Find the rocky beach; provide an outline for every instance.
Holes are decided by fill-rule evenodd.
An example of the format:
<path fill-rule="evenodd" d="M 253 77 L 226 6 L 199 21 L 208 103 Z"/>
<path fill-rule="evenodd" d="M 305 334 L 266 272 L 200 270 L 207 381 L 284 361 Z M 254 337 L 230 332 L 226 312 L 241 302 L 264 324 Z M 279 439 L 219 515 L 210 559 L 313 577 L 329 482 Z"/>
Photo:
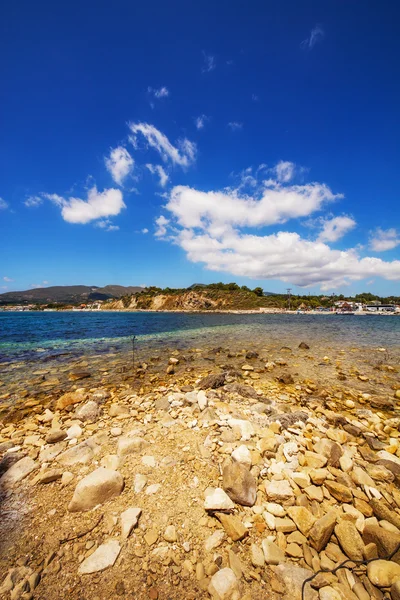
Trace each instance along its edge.
<path fill-rule="evenodd" d="M 109 598 L 247 600 L 255 598 L 294 599 L 351 600 L 400 598 L 400 539 L 399 348 L 315 343 L 303 337 L 288 345 L 237 339 L 236 344 L 213 346 L 205 341 L 197 346 L 149 345 L 134 356 L 117 352 L 36 362 L 4 362 L 0 369 L 0 474 L 1 500 L 0 597 L 15 600 L 60 598 L 102 600 Z"/>

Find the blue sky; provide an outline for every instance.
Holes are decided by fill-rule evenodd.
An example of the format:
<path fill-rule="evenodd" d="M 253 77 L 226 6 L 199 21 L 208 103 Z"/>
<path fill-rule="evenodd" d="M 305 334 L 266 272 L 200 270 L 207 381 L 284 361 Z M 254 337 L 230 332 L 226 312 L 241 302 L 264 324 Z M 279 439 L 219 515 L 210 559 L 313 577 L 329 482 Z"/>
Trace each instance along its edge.
<path fill-rule="evenodd" d="M 44 2 L 3 3 L 0 12 L 1 135 L 0 140 L 0 292 L 42 285 L 91 284 L 186 286 L 195 282 L 232 281 L 277 292 L 291 286 L 295 292 L 333 291 L 347 294 L 367 290 L 384 294 L 399 293 L 400 267 L 399 137 L 400 75 L 399 3 L 390 1 L 360 3 L 331 1 L 193 2 Z"/>

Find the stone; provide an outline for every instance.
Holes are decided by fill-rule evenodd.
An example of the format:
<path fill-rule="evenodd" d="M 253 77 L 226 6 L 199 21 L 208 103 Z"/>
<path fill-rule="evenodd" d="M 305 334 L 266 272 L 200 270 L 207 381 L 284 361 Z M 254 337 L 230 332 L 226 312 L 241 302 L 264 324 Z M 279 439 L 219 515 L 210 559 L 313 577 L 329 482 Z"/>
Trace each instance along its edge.
<path fill-rule="evenodd" d="M 244 526 L 242 522 L 238 517 L 221 513 L 215 513 L 215 515 L 221 523 L 228 537 L 229 537 L 235 542 L 241 540 L 249 534 L 248 529 Z"/>
<path fill-rule="evenodd" d="M 325 438 L 314 444 L 314 448 L 316 452 L 326 457 L 329 465 L 335 467 L 339 467 L 339 463 L 340 459 L 343 454 L 343 451 L 340 445 L 336 442 Z"/>
<path fill-rule="evenodd" d="M 327 463 L 328 461 L 327 457 L 321 454 L 315 452 L 309 451 L 305 451 L 304 456 L 304 465 L 311 468 L 320 468 L 324 467 Z"/>
<path fill-rule="evenodd" d="M 157 493 L 161 487 L 161 484 L 157 483 L 156 484 L 152 484 L 148 486 L 145 492 L 146 495 L 152 495 Z"/>
<path fill-rule="evenodd" d="M 21 481 L 37 468 L 37 464 L 34 460 L 27 456 L 26 456 L 13 464 L 0 479 L 0 488 L 6 489 L 6 490 L 11 488 L 17 483 Z"/>
<path fill-rule="evenodd" d="M 395 581 L 400 580 L 400 565 L 392 561 L 382 560 L 376 560 L 368 564 L 367 573 L 369 579 L 372 584 L 378 587 L 390 587 Z"/>
<path fill-rule="evenodd" d="M 200 411 L 204 411 L 205 409 L 208 405 L 208 400 L 206 395 L 204 391 L 202 390 L 200 390 L 197 395 L 197 400 Z"/>
<path fill-rule="evenodd" d="M 275 527 L 276 531 L 284 533 L 290 533 L 296 530 L 296 526 L 292 520 L 288 518 L 275 518 Z"/>
<path fill-rule="evenodd" d="M 267 511 L 276 517 L 284 517 L 286 514 L 286 509 L 282 506 L 279 504 L 271 502 L 267 502 L 265 506 Z"/>
<path fill-rule="evenodd" d="M 302 600 L 302 588 L 304 580 L 313 575 L 312 571 L 294 565 L 290 563 L 286 563 L 280 564 L 275 568 L 275 575 L 280 582 L 285 586 L 285 593 L 282 598 L 293 600 Z M 304 596 L 304 600 L 318 600 L 319 596 L 318 592 L 310 587 L 309 583 L 305 585 Z"/>
<path fill-rule="evenodd" d="M 220 374 L 211 374 L 205 377 L 199 382 L 198 387 L 201 390 L 210 389 L 215 389 L 224 385 L 226 376 L 224 372 Z"/>
<path fill-rule="evenodd" d="M 151 546 L 155 544 L 157 542 L 158 538 L 158 531 L 155 529 L 151 529 L 145 532 L 144 538 L 147 544 L 147 545 Z"/>
<path fill-rule="evenodd" d="M 365 544 L 373 543 L 376 545 L 379 557 L 383 558 L 393 553 L 400 544 L 400 535 L 396 533 L 390 532 L 377 525 L 371 524 L 367 524 L 364 528 L 362 536 Z M 400 565 L 400 550 L 390 559 Z"/>
<path fill-rule="evenodd" d="M 344 485 L 337 482 L 336 481 L 326 480 L 324 484 L 327 489 L 333 497 L 337 500 L 341 502 L 347 503 L 351 503 L 353 497 L 352 493 L 349 488 Z"/>
<path fill-rule="evenodd" d="M 304 423 L 308 420 L 309 416 L 305 411 L 295 411 L 291 413 L 286 413 L 274 417 L 274 420 L 278 421 L 281 425 L 283 429 L 287 429 L 294 426 L 297 423 Z"/>
<path fill-rule="evenodd" d="M 176 529 L 174 525 L 170 525 L 166 527 L 166 528 L 163 535 L 164 540 L 170 543 L 173 543 L 177 541 L 177 534 Z"/>
<path fill-rule="evenodd" d="M 70 427 L 68 428 L 67 432 L 67 436 L 69 440 L 73 439 L 78 438 L 82 435 L 83 431 L 79 424 L 75 423 Z"/>
<path fill-rule="evenodd" d="M 223 470 L 223 488 L 230 498 L 237 503 L 244 506 L 252 506 L 255 504 L 257 491 L 257 483 L 254 477 L 245 465 L 236 462 L 228 463 Z"/>
<path fill-rule="evenodd" d="M 251 561 L 254 567 L 263 567 L 265 563 L 265 560 L 263 550 L 257 545 L 253 543 L 251 546 Z"/>
<path fill-rule="evenodd" d="M 391 599 L 394 600 L 400 600 L 400 579 L 397 579 L 392 585 L 390 591 Z M 400 398 L 400 390 L 398 390 L 399 394 L 399 400 Z"/>
<path fill-rule="evenodd" d="M 237 394 L 245 398 L 251 398 L 255 399 L 259 398 L 257 393 L 252 386 L 239 383 L 233 383 L 225 385 L 224 390 L 228 392 L 228 393 L 232 393 Z"/>
<path fill-rule="evenodd" d="M 265 481 L 265 489 L 268 501 L 271 502 L 277 502 L 283 504 L 293 504 L 294 500 L 294 493 L 291 487 L 289 482 L 286 480 L 277 481 L 274 480 L 270 481 Z"/>
<path fill-rule="evenodd" d="M 352 560 L 359 561 L 363 560 L 364 543 L 356 527 L 352 521 L 342 520 L 335 527 L 334 532 L 344 553 Z"/>
<path fill-rule="evenodd" d="M 108 500 L 119 495 L 122 491 L 124 486 L 124 480 L 122 476 L 119 472 L 100 467 L 82 479 L 77 485 L 72 499 L 68 507 L 69 512 L 87 511 L 99 504 L 102 504 Z"/>
<path fill-rule="evenodd" d="M 314 516 L 306 507 L 299 506 L 288 507 L 287 511 L 290 517 L 294 522 L 301 533 L 307 537 L 310 531 L 316 520 Z"/>
<path fill-rule="evenodd" d="M 56 458 L 57 462 L 65 466 L 72 466 L 76 464 L 85 464 L 91 462 L 98 448 L 97 444 L 92 440 L 87 440 L 82 442 L 60 454 Z"/>
<path fill-rule="evenodd" d="M 205 541 L 204 547 L 206 552 L 210 552 L 221 545 L 225 538 L 225 533 L 221 530 L 216 530 L 212 535 L 208 537 Z"/>
<path fill-rule="evenodd" d="M 227 423 L 231 428 L 240 432 L 241 440 L 244 441 L 250 440 L 250 439 L 254 434 L 254 429 L 253 424 L 246 420 L 230 418 Z"/>
<path fill-rule="evenodd" d="M 79 567 L 78 572 L 80 574 L 88 574 L 102 571 L 114 565 L 115 562 L 120 552 L 121 548 L 117 540 L 109 540 L 97 548 L 94 553 L 84 560 Z"/>
<path fill-rule="evenodd" d="M 75 413 L 76 418 L 82 421 L 87 421 L 94 422 L 100 417 L 101 411 L 97 403 L 93 401 L 89 401 L 77 409 Z"/>
<path fill-rule="evenodd" d="M 67 438 L 67 434 L 65 431 L 61 430 L 51 430 L 45 439 L 46 443 L 50 444 L 54 444 L 58 442 L 62 441 Z"/>
<path fill-rule="evenodd" d="M 251 467 L 252 462 L 252 458 L 251 453 L 247 446 L 243 445 L 241 445 L 233 451 L 231 456 L 235 461 L 248 466 L 249 467 Z"/>
<path fill-rule="evenodd" d="M 140 474 L 138 472 L 135 476 L 134 483 L 134 489 L 135 493 L 139 493 L 143 490 L 147 483 L 147 478 L 144 474 Z"/>
<path fill-rule="evenodd" d="M 310 347 L 307 343 L 303 342 L 301 342 L 298 347 L 301 349 L 305 349 L 306 350 L 310 349 Z"/>
<path fill-rule="evenodd" d="M 129 415 L 130 413 L 129 409 L 127 406 L 115 404 L 112 404 L 109 409 L 109 416 L 111 417 L 115 417 Z"/>
<path fill-rule="evenodd" d="M 359 486 L 365 485 L 373 487 L 375 484 L 373 480 L 362 468 L 358 466 L 354 466 L 352 473 L 351 471 L 351 476 L 355 484 Z"/>
<path fill-rule="evenodd" d="M 136 436 L 130 437 L 126 436 L 119 438 L 117 445 L 117 454 L 122 457 L 127 456 L 131 454 L 138 453 L 142 451 L 150 445 L 147 441 L 140 437 Z"/>
<path fill-rule="evenodd" d="M 222 488 L 210 488 L 206 492 L 206 496 L 205 500 L 204 505 L 205 510 L 210 511 L 229 511 L 233 510 L 235 505 L 230 498 Z"/>
<path fill-rule="evenodd" d="M 120 514 L 121 524 L 121 535 L 123 539 L 127 539 L 136 525 L 140 516 L 142 512 L 142 508 L 129 508 L 124 511 Z"/>
<path fill-rule="evenodd" d="M 69 392 L 63 395 L 57 400 L 56 407 L 57 410 L 62 410 L 68 407 L 82 402 L 85 400 L 86 396 L 83 392 L 79 391 L 74 392 Z"/>
<path fill-rule="evenodd" d="M 321 588 L 319 592 L 319 596 L 320 600 L 343 600 L 343 598 L 341 594 L 332 587 L 328 585 Z"/>
<path fill-rule="evenodd" d="M 302 489 L 310 485 L 311 481 L 310 482 L 310 477 L 307 473 L 301 472 L 296 472 L 292 474 L 291 479 Z"/>
<path fill-rule="evenodd" d="M 313 548 L 319 552 L 323 550 L 329 541 L 335 527 L 336 521 L 336 514 L 334 511 L 330 511 L 322 517 L 315 522 L 310 531 L 309 534 L 310 543 Z"/>
<path fill-rule="evenodd" d="M 327 478 L 329 474 L 329 473 L 328 469 L 324 468 L 316 468 L 318 469 L 313 469 L 311 470 L 309 475 L 311 480 L 313 484 L 318 485 L 322 485 Z"/>
<path fill-rule="evenodd" d="M 399 529 L 400 529 L 400 517 L 397 512 L 392 509 L 383 499 L 379 499 L 372 498 L 369 503 L 373 510 L 374 514 L 378 519 L 387 521 Z"/>
<path fill-rule="evenodd" d="M 321 487 L 313 485 L 304 488 L 304 491 L 308 499 L 312 501 L 322 502 L 324 497 L 323 492 Z"/>
<path fill-rule="evenodd" d="M 212 577 L 208 587 L 208 591 L 213 600 L 237 600 L 240 598 L 238 581 L 232 569 L 226 567 L 216 572 Z"/>
<path fill-rule="evenodd" d="M 55 469 L 46 469 L 46 470 L 40 473 L 39 474 L 36 478 L 38 484 L 45 484 L 50 483 L 62 478 L 63 473 L 59 470 Z"/>
<path fill-rule="evenodd" d="M 303 556 L 303 552 L 300 546 L 296 543 L 288 543 L 285 550 L 285 553 L 289 556 L 293 558 L 302 558 Z"/>
<path fill-rule="evenodd" d="M 121 462 L 120 458 L 116 455 L 106 455 L 101 459 L 100 464 L 102 467 L 116 471 L 119 467 Z"/>
<path fill-rule="evenodd" d="M 353 461 L 348 455 L 344 455 L 340 457 L 339 462 L 340 467 L 343 472 L 350 472 L 353 467 Z"/>
<path fill-rule="evenodd" d="M 276 543 L 266 539 L 262 540 L 262 548 L 266 564 L 271 565 L 278 565 L 285 561 L 285 555 L 282 549 L 278 547 Z"/>

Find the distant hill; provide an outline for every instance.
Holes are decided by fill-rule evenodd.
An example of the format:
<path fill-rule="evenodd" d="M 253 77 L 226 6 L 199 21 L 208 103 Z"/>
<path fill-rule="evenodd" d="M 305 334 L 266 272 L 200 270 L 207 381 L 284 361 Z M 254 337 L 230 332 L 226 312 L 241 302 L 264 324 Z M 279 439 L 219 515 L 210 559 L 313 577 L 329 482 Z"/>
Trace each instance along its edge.
<path fill-rule="evenodd" d="M 36 288 L 23 291 L 7 292 L 0 295 L 0 305 L 9 304 L 47 304 L 51 303 L 70 304 L 84 303 L 89 301 L 113 299 L 118 299 L 124 296 L 134 294 L 143 290 L 144 288 L 136 286 L 131 286 L 109 285 L 103 287 L 93 286 L 75 285 L 77 286 L 55 286 L 44 288 Z"/>

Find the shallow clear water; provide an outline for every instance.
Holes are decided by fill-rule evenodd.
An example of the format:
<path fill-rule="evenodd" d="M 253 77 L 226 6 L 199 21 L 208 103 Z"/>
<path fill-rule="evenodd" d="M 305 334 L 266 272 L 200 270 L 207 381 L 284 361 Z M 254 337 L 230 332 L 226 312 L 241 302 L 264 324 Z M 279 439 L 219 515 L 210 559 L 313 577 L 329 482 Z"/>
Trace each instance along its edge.
<path fill-rule="evenodd" d="M 41 359 L 66 353 L 78 356 L 128 350 L 132 345 L 132 336 L 136 335 L 138 347 L 158 347 L 179 345 L 183 347 L 210 344 L 238 345 L 252 343 L 259 345 L 279 342 L 283 344 L 304 340 L 329 346 L 386 347 L 400 347 L 400 318 L 376 315 L 366 316 L 262 314 L 238 314 L 115 312 L 0 312 L 0 362 Z"/>

